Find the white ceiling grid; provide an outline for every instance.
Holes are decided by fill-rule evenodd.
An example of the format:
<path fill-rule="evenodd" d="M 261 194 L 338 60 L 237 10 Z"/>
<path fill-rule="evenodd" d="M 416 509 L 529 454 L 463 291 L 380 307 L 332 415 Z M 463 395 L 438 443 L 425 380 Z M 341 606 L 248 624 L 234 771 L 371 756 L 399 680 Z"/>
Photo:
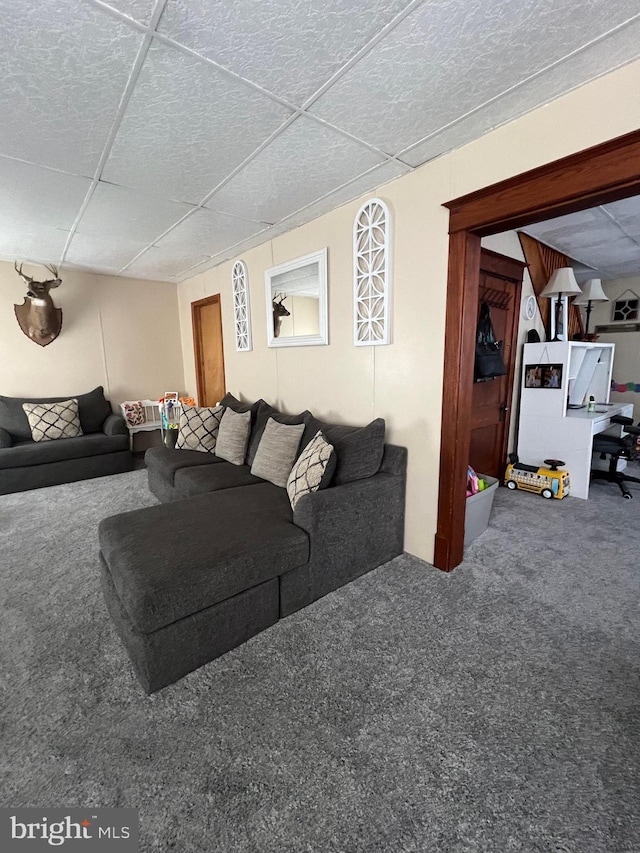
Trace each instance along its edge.
<path fill-rule="evenodd" d="M 640 14 L 635 0 L 371 0 L 147 0 L 0 0 L 0 115 L 0 257 L 152 279 L 181 280 L 321 214 L 557 96 L 640 55 Z M 630 240 L 615 225 L 617 242 Z"/>

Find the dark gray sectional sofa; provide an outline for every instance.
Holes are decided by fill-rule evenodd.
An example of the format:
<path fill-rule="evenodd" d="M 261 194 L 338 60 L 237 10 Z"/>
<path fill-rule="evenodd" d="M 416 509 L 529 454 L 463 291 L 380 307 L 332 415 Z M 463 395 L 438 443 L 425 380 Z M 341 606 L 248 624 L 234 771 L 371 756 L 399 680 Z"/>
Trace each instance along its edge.
<path fill-rule="evenodd" d="M 151 693 L 171 683 L 303 607 L 403 552 L 407 449 L 384 444 L 384 421 L 379 419 L 362 428 L 323 424 L 307 412 L 299 416 L 306 425 L 299 451 L 319 428 L 336 449 L 337 465 L 330 487 L 302 496 L 293 511 L 286 490 L 252 475 L 248 465 L 233 465 L 209 453 L 161 448 L 146 451 L 150 489 L 163 503 L 103 520 L 99 532 L 103 590 L 107 606 L 144 689 Z M 247 459 L 255 449 L 266 417 L 275 410 L 262 401 L 251 406 L 253 422 Z M 243 406 L 229 395 L 222 402 L 238 408 Z"/>
<path fill-rule="evenodd" d="M 128 430 L 123 418 L 112 413 L 110 403 L 105 399 L 103 390 L 100 386 L 85 394 L 51 398 L 19 398 L 0 396 L 0 494 L 6 494 L 85 479 L 129 471 L 133 468 L 133 456 L 129 448 Z M 22 407 L 22 403 L 55 403 L 72 397 L 77 399 L 80 421 L 84 434 L 78 437 L 36 442 L 32 440 L 28 419 Z"/>

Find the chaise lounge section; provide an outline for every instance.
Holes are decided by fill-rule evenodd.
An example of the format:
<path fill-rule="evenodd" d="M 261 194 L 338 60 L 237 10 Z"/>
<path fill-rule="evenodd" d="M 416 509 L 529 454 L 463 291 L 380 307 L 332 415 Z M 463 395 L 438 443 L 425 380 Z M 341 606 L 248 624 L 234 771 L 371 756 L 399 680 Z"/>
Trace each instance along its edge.
<path fill-rule="evenodd" d="M 144 690 L 151 693 L 173 682 L 296 611 L 403 552 L 406 449 L 384 444 L 384 421 L 378 420 L 363 428 L 321 424 L 322 434 L 332 438 L 338 462 L 330 486 L 301 496 L 293 509 L 287 490 L 252 474 L 250 465 L 234 465 L 210 453 L 154 448 L 146 453 L 150 489 L 164 503 L 105 519 L 99 527 L 102 586 L 107 606 Z M 247 459 L 255 455 L 264 421 L 276 411 L 261 400 L 252 408 L 252 428 Z M 319 422 L 308 411 L 298 416 L 307 436 L 317 432 Z M 229 396 L 222 402 L 239 408 L 242 404 Z"/>

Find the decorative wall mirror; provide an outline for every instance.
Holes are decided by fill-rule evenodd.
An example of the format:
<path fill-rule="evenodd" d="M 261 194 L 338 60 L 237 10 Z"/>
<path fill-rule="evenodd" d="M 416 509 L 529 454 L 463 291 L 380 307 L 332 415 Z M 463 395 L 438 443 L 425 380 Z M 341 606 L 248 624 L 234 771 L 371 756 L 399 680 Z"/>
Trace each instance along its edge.
<path fill-rule="evenodd" d="M 268 347 L 320 345 L 326 345 L 328 341 L 327 298 L 327 248 L 271 268 L 265 271 Z"/>

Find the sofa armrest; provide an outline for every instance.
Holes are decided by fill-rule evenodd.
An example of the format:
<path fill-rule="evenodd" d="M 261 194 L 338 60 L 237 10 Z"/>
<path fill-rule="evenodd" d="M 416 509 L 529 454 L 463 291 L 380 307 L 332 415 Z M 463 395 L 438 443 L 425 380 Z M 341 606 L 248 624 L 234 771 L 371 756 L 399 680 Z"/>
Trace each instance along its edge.
<path fill-rule="evenodd" d="M 333 590 L 402 553 L 404 541 L 405 494 L 406 482 L 406 449 L 387 446 L 381 471 L 372 477 L 329 488 L 305 495 L 297 502 L 292 521 L 308 533 L 310 542 L 310 558 L 307 565 L 281 577 L 281 616 L 288 615 Z"/>
<path fill-rule="evenodd" d="M 123 418 L 115 414 L 109 414 L 103 423 L 102 430 L 107 436 L 122 435 L 128 435 L 128 429 L 126 423 Z"/>
<path fill-rule="evenodd" d="M 13 443 L 11 435 L 7 431 L 0 427 L 0 448 L 6 448 L 11 447 Z"/>

